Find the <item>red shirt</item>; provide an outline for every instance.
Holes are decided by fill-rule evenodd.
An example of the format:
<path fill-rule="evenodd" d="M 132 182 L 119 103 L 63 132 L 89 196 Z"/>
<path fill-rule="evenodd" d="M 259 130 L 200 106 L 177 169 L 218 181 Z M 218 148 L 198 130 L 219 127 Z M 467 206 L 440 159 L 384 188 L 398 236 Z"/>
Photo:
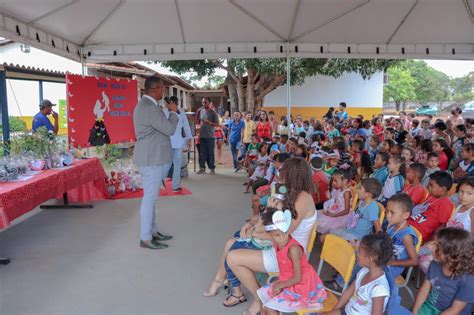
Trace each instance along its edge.
<path fill-rule="evenodd" d="M 411 216 L 408 220 L 408 223 L 422 233 L 423 241 L 429 241 L 432 235 L 441 225 L 445 225 L 447 223 L 451 216 L 454 205 L 453 204 L 448 197 L 438 198 L 429 195 L 426 201 L 423 205 L 425 204 L 429 205 L 426 211 L 417 214 L 415 207 Z M 419 207 L 423 207 L 420 204 Z"/>
<path fill-rule="evenodd" d="M 439 156 L 439 166 L 440 170 L 447 170 L 449 165 L 449 163 L 447 155 L 446 155 L 443 150 L 442 152 L 440 152 L 438 156 Z"/>
<path fill-rule="evenodd" d="M 258 122 L 257 127 L 257 138 L 260 142 L 261 141 L 263 137 L 271 139 L 272 137 L 272 131 L 270 122 Z"/>
<path fill-rule="evenodd" d="M 315 204 L 328 200 L 327 194 L 328 192 L 328 183 L 327 178 L 324 172 L 322 171 L 315 171 L 312 176 L 312 180 L 319 192 L 319 201 L 317 195 L 315 192 L 312 196 Z"/>
<path fill-rule="evenodd" d="M 421 184 L 414 186 L 410 184 L 408 184 L 403 188 L 403 192 L 407 193 L 411 198 L 415 206 L 416 205 L 421 204 L 425 199 L 426 190 L 425 189 Z"/>
<path fill-rule="evenodd" d="M 374 126 L 373 127 L 373 133 L 374 135 L 378 134 L 378 135 L 377 136 L 380 140 L 380 142 L 383 142 L 384 138 L 383 131 L 384 133 L 384 127 L 381 125 L 376 125 Z M 379 134 L 377 133 L 381 133 Z"/>

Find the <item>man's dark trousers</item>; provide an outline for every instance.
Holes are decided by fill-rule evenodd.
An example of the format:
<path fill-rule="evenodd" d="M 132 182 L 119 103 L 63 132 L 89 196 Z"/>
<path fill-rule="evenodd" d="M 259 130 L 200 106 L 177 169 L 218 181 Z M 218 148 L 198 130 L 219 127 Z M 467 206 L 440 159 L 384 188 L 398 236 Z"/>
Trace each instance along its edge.
<path fill-rule="evenodd" d="M 213 138 L 200 138 L 199 159 L 200 169 L 203 170 L 205 169 L 205 163 L 207 162 L 208 167 L 211 171 L 215 169 L 215 157 L 214 153 L 215 147 L 215 139 Z"/>

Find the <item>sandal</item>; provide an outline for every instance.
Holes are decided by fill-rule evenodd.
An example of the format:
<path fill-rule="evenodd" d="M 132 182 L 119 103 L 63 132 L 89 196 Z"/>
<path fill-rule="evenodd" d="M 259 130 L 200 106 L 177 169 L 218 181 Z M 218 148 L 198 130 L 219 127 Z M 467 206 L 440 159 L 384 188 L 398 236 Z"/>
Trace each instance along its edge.
<path fill-rule="evenodd" d="M 230 294 L 225 300 L 223 304 L 226 307 L 232 307 L 238 305 L 247 301 L 247 299 L 245 295 L 243 294 L 239 296 L 236 296 L 232 294 Z M 224 303 L 230 299 L 231 298 L 235 298 L 236 300 L 232 303 L 228 304 Z"/>
<path fill-rule="evenodd" d="M 216 279 L 215 278 L 211 284 L 211 286 L 215 283 L 219 284 L 214 293 L 210 293 L 209 289 L 202 294 L 206 297 L 211 297 L 216 296 L 219 292 L 222 287 L 224 290 L 228 290 L 229 286 L 228 285 L 228 281 L 227 279 L 223 281 Z"/>
<path fill-rule="evenodd" d="M 336 280 L 325 280 L 327 281 L 323 281 L 325 287 L 330 290 L 341 293 L 343 288 L 340 286 Z"/>

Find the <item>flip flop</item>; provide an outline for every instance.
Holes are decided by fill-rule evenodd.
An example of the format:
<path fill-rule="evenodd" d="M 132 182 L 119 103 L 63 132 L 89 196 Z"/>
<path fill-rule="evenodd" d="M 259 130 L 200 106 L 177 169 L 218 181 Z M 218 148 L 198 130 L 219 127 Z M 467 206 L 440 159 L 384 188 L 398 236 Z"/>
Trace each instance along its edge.
<path fill-rule="evenodd" d="M 226 307 L 232 307 L 238 305 L 247 301 L 247 299 L 245 295 L 236 296 L 232 294 L 230 294 L 225 300 L 224 302 L 229 300 L 230 297 L 233 297 L 237 299 L 234 303 L 230 304 L 226 304 L 224 303 L 222 304 Z"/>

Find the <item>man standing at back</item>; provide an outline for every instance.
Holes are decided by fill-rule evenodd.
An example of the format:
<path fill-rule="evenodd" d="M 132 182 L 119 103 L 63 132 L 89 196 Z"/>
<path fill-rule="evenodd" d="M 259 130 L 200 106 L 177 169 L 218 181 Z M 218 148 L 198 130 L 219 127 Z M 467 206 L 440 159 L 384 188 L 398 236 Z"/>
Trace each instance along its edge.
<path fill-rule="evenodd" d="M 59 126 L 58 123 L 58 114 L 52 110 L 52 107 L 57 105 L 51 103 L 51 101 L 45 99 L 41 102 L 39 106 L 40 110 L 34 117 L 32 124 L 32 129 L 34 133 L 39 127 L 44 127 L 50 132 L 56 134 L 58 133 Z M 54 127 L 47 116 L 52 115 L 54 122 Z"/>
<path fill-rule="evenodd" d="M 200 134 L 200 142 L 199 161 L 200 169 L 198 174 L 205 174 L 205 164 L 207 163 L 208 167 L 210 170 L 210 174 L 215 174 L 215 156 L 214 152 L 215 148 L 215 136 L 214 138 L 215 131 L 215 127 L 219 126 L 219 122 L 217 113 L 211 109 L 210 104 L 209 98 L 205 97 L 202 101 L 203 107 L 200 112 L 201 121 Z"/>
<path fill-rule="evenodd" d="M 160 187 L 165 174 L 164 165 L 172 162 L 173 153 L 170 138 L 175 132 L 179 120 L 176 105 L 167 107 L 170 112 L 168 119 L 157 102 L 163 98 L 163 83 L 159 77 L 148 77 L 145 82 L 145 93 L 138 103 L 134 111 L 134 124 L 137 141 L 135 147 L 133 157 L 133 162 L 139 166 L 142 179 L 144 195 L 141 202 L 140 211 L 141 226 L 140 235 L 140 246 L 144 248 L 155 249 L 161 249 L 169 246 L 159 242 L 170 240 L 171 236 L 164 235 L 158 232 L 155 217 L 155 207 Z"/>

